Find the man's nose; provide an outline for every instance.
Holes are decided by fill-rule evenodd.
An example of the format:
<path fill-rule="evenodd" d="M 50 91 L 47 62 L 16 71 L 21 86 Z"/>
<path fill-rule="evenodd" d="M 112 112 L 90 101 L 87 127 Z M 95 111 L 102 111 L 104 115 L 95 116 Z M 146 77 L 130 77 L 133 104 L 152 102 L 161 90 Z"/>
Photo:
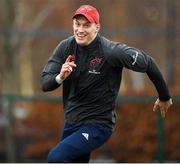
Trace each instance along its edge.
<path fill-rule="evenodd" d="M 84 32 L 84 30 L 83 26 L 79 26 L 78 31 L 79 32 Z"/>

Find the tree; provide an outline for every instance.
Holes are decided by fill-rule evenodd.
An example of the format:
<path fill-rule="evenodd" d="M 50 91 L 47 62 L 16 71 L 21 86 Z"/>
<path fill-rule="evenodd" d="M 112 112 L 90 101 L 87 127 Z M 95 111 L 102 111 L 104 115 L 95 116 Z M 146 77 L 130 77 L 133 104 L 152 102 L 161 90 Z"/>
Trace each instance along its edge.
<path fill-rule="evenodd" d="M 57 1 L 52 2 L 48 0 L 35 16 L 34 14 L 31 21 L 29 18 L 28 10 L 29 11 L 28 1 L 16 0 L 4 0 L 0 1 L 1 7 L 3 10 L 1 11 L 3 16 L 2 19 L 3 38 L 2 51 L 2 57 L 3 63 L 2 69 L 3 69 L 1 77 L 2 77 L 2 85 L 1 92 L 4 94 L 17 94 L 20 90 L 21 94 L 31 94 L 32 96 L 34 90 L 33 85 L 33 66 L 31 60 L 31 52 L 30 45 L 34 38 L 26 36 L 22 37 L 16 35 L 18 31 L 28 30 L 34 31 L 38 29 L 47 17 L 53 10 L 57 5 Z M 5 135 L 7 150 L 7 158 L 10 163 L 16 161 L 15 152 L 14 129 L 13 130 L 14 122 L 13 111 L 14 107 L 12 102 L 5 98 L 4 98 L 3 102 L 4 106 L 4 114 L 8 120 L 9 126 L 7 126 Z"/>

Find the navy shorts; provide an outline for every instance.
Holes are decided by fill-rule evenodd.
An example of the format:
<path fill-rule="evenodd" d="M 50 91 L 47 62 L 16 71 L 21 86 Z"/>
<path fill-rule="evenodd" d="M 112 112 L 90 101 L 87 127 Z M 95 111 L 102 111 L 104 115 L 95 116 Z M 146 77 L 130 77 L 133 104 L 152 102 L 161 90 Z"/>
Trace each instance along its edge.
<path fill-rule="evenodd" d="M 103 127 L 98 124 L 86 124 L 77 129 L 74 129 L 72 125 L 66 124 L 64 128 L 62 138 L 60 142 L 49 152 L 48 157 L 48 162 L 51 163 L 55 163 L 55 162 L 59 163 L 63 163 L 67 162 L 72 163 L 88 163 L 89 161 L 91 152 L 105 143 L 110 137 L 112 133 L 111 129 Z"/>

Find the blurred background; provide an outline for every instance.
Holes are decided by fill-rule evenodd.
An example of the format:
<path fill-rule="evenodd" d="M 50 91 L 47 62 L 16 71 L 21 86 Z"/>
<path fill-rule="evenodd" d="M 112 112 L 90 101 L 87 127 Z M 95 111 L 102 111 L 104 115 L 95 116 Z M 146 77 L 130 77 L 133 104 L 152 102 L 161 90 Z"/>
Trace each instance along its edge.
<path fill-rule="evenodd" d="M 42 93 L 40 85 L 41 73 L 43 68 L 54 49 L 60 41 L 72 35 L 72 15 L 79 5 L 86 4 L 94 5 L 99 10 L 101 17 L 101 29 L 100 34 L 112 40 L 124 43 L 130 46 L 138 48 L 155 58 L 166 80 L 173 98 L 174 103 L 165 120 L 161 118 L 159 113 L 154 113 L 152 110 L 153 104 L 157 97 L 157 92 L 146 74 L 137 73 L 124 69 L 122 82 L 116 106 L 117 118 L 117 122 L 115 130 L 111 138 L 104 146 L 93 152 L 91 162 L 180 162 L 180 126 L 179 122 L 180 118 L 180 73 L 180 21 L 178 21 L 180 16 L 180 0 L 174 0 L 81 0 L 0 0 L 0 162 L 46 162 L 48 152 L 59 140 L 64 123 L 62 103 L 62 92 L 61 88 L 49 93 Z"/>

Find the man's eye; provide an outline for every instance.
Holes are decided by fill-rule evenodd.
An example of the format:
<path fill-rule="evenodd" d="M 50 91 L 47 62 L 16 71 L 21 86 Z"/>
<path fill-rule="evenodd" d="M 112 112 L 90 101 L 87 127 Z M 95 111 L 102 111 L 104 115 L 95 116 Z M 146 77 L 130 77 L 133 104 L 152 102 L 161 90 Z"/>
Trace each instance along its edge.
<path fill-rule="evenodd" d="M 76 22 L 75 24 L 76 26 L 80 26 L 80 24 Z"/>
<path fill-rule="evenodd" d="M 87 28 L 90 27 L 90 24 L 85 24 L 86 29 Z"/>

